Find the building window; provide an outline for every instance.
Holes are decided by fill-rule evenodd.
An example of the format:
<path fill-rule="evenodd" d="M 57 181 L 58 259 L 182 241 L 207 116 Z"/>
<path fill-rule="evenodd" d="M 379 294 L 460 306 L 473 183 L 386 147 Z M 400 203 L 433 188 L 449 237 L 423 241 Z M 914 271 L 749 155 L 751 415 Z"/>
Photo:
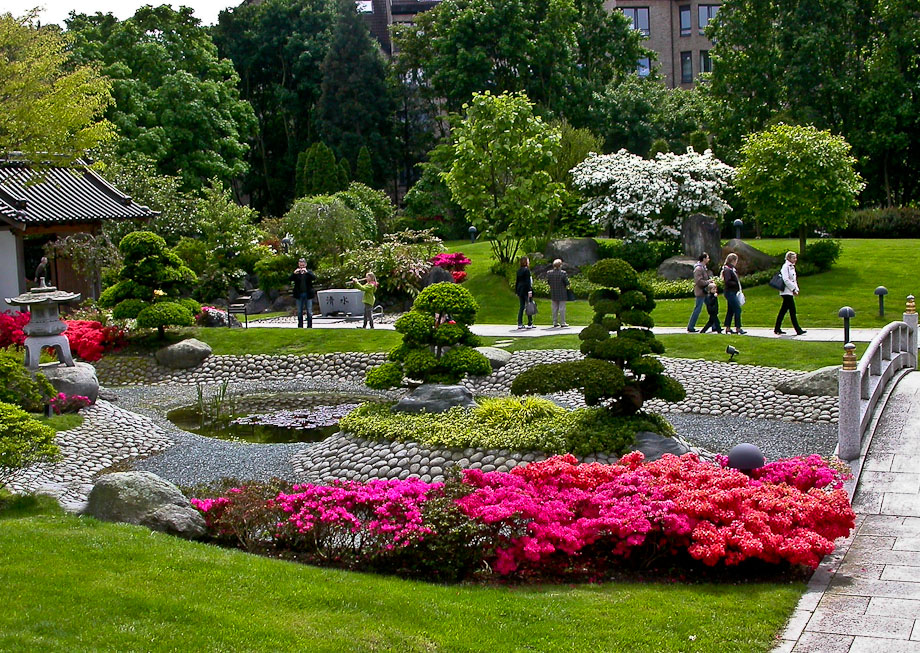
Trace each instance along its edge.
<path fill-rule="evenodd" d="M 372 0 L 356 0 L 356 8 L 358 13 L 373 13 L 373 9 Z"/>
<path fill-rule="evenodd" d="M 700 53 L 700 58 L 699 73 L 712 73 L 712 63 L 709 51 L 707 50 L 702 50 Z"/>
<path fill-rule="evenodd" d="M 632 23 L 632 28 L 640 32 L 644 36 L 648 38 L 650 34 L 649 21 L 649 7 L 636 7 L 634 8 L 622 8 L 624 14 Z"/>
<path fill-rule="evenodd" d="M 713 18 L 714 19 L 719 9 L 719 5 L 704 5 L 702 4 L 698 6 L 698 20 L 699 34 L 704 35 L 705 28 Z"/>
<path fill-rule="evenodd" d="M 679 8 L 680 22 L 680 36 L 690 36 L 692 31 L 691 22 L 691 6 L 682 6 Z"/>
<path fill-rule="evenodd" d="M 646 57 L 639 59 L 637 65 L 637 73 L 640 78 L 644 78 L 649 76 L 650 72 L 650 58 Z"/>
<path fill-rule="evenodd" d="M 686 51 L 680 53 L 681 65 L 681 83 L 692 83 L 693 79 L 692 52 Z"/>

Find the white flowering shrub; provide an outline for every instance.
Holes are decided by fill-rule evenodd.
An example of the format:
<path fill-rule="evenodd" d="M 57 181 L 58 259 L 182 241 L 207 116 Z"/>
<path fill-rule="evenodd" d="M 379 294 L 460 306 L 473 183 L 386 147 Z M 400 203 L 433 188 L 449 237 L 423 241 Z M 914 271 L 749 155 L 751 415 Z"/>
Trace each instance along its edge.
<path fill-rule="evenodd" d="M 590 199 L 578 210 L 595 224 L 610 227 L 624 234 L 626 239 L 644 241 L 654 238 L 679 236 L 683 218 L 698 212 L 721 216 L 731 209 L 723 196 L 732 183 L 735 170 L 712 155 L 711 149 L 700 154 L 688 147 L 686 154 L 658 153 L 654 160 L 648 160 L 621 149 L 616 154 L 600 155 L 593 153 L 571 171 L 576 187 Z"/>

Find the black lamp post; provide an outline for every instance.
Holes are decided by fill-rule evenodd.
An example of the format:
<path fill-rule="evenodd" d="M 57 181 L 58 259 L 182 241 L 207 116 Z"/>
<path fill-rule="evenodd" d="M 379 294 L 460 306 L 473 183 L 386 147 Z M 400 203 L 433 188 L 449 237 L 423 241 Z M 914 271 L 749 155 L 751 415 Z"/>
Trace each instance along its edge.
<path fill-rule="evenodd" d="M 476 227 L 471 225 L 468 230 L 471 244 L 472 243 L 474 243 L 476 238 L 477 232 L 477 231 Z"/>
<path fill-rule="evenodd" d="M 838 316 L 844 320 L 844 343 L 850 343 L 850 319 L 855 317 L 855 310 L 848 306 L 843 306 L 838 312 Z"/>
<path fill-rule="evenodd" d="M 741 240 L 741 230 L 744 222 L 740 219 L 736 219 L 732 222 L 735 229 L 735 238 Z"/>
<path fill-rule="evenodd" d="M 875 289 L 874 293 L 878 296 L 879 302 L 879 316 L 884 318 L 884 297 L 888 294 L 888 290 L 884 286 L 880 286 Z"/>

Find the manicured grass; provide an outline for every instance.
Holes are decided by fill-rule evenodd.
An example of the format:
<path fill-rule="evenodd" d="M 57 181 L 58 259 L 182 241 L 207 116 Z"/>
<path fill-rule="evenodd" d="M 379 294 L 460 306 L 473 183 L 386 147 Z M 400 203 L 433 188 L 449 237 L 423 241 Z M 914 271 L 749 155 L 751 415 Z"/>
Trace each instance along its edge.
<path fill-rule="evenodd" d="M 0 650 L 7 651 L 348 651 L 713 651 L 768 651 L 805 587 L 800 583 L 702 584 L 670 583 L 610 583 L 588 586 L 491 587 L 435 585 L 364 574 L 313 568 L 185 541 L 132 526 L 108 524 L 38 509 L 31 515 L 21 504 L 12 515 L 0 515 L 0 585 L 6 606 L 0 613 Z"/>
<path fill-rule="evenodd" d="M 851 323 L 852 328 L 877 328 L 901 317 L 906 295 L 920 296 L 920 285 L 909 271 L 913 269 L 920 244 L 918 239 L 844 239 L 840 260 L 829 272 L 800 278 L 801 295 L 796 300 L 800 323 L 804 327 L 842 327 L 842 321 L 836 316 L 840 306 L 849 305 L 856 311 L 856 317 Z M 466 243 L 454 241 L 447 244 L 450 251 L 464 251 L 471 259 L 466 284 L 482 307 L 476 321 L 482 323 L 514 324 L 517 315 L 518 299 L 503 280 L 489 273 L 491 251 L 488 242 Z M 765 285 L 745 290 L 747 302 L 743 308 L 743 323 L 747 326 L 772 327 L 780 305 L 777 291 Z M 685 326 L 692 310 L 694 299 L 677 300 L 660 300 L 653 314 L 656 324 L 663 326 Z M 768 253 L 778 255 L 798 248 L 798 240 L 766 239 L 749 241 L 751 245 Z M 585 300 L 568 303 L 566 320 L 571 324 L 587 324 L 594 314 Z M 873 291 L 882 284 L 889 290 L 886 318 L 878 317 L 878 301 Z M 551 321 L 549 300 L 538 300 L 541 309 L 534 322 L 547 326 Z M 722 299 L 721 310 L 724 315 L 725 305 Z"/>
<path fill-rule="evenodd" d="M 56 431 L 64 431 L 76 428 L 81 425 L 83 421 L 83 417 L 76 413 L 67 413 L 59 415 L 54 415 L 48 418 L 42 414 L 31 414 L 35 419 L 51 427 Z"/>

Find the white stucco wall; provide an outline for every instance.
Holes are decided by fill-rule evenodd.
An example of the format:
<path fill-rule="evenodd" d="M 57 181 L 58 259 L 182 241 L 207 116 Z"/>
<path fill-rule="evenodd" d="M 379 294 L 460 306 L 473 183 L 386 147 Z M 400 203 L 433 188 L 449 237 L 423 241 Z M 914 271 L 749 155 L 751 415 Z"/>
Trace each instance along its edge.
<path fill-rule="evenodd" d="M 17 259 L 16 239 L 10 231 L 4 229 L 0 234 L 0 312 L 11 309 L 18 310 L 18 307 L 12 307 L 4 302 L 3 298 L 16 296 L 20 293 L 19 286 L 19 263 Z"/>

